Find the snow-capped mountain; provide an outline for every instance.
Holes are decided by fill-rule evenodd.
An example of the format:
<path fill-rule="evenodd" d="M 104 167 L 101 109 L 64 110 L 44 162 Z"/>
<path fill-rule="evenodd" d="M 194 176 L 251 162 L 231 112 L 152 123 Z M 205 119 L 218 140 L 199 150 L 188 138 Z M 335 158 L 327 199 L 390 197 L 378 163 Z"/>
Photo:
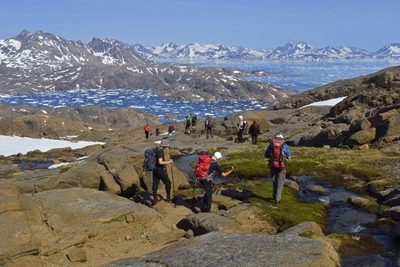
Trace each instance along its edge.
<path fill-rule="evenodd" d="M 9 94 L 22 94 L 71 90 L 98 89 L 104 90 L 115 89 L 121 89 L 138 90 L 145 93 L 150 92 L 160 96 L 164 99 L 188 101 L 249 100 L 259 99 L 268 102 L 281 101 L 294 93 L 290 90 L 280 87 L 246 80 L 243 76 L 251 74 L 231 69 L 212 68 L 194 66 L 182 64 L 165 64 L 152 62 L 142 57 L 132 47 L 117 40 L 93 38 L 91 42 L 85 44 L 80 41 L 70 41 L 50 33 L 22 31 L 18 36 L 4 40 L 0 40 L 0 93 Z M 167 45 L 160 49 L 160 53 L 197 54 L 199 49 L 192 49 L 188 47 L 179 47 L 172 45 Z M 233 50 L 219 46 L 209 53 L 229 54 Z M 142 47 L 142 51 L 148 52 L 153 50 Z"/>
<path fill-rule="evenodd" d="M 88 65 L 99 66 L 103 65 L 114 66 L 118 66 L 130 64 L 137 65 L 144 65 L 149 61 L 141 57 L 133 50 L 128 46 L 116 40 L 108 39 L 101 40 L 94 37 L 90 43 L 85 44 L 80 41 L 75 42 L 66 40 L 63 38 L 52 34 L 39 31 L 32 34 L 24 29 L 17 37 L 4 40 L 0 40 L 0 58 L 1 66 L 5 67 L 21 69 L 37 70 L 43 68 L 55 70 L 67 67 L 72 67 Z"/>
<path fill-rule="evenodd" d="M 132 45 L 138 54 L 145 58 L 150 60 L 173 59 L 197 59 L 201 60 L 208 59 L 219 59 L 230 60 L 234 59 L 253 60 L 345 60 L 353 60 L 366 59 L 370 60 L 379 59 L 397 60 L 400 59 L 400 43 L 391 44 L 386 46 L 374 53 L 371 53 L 363 49 L 348 46 L 332 47 L 331 46 L 319 49 L 303 42 L 294 43 L 290 42 L 285 45 L 271 49 L 253 49 L 234 46 L 214 45 L 203 45 L 198 43 L 178 46 L 172 43 L 154 47 L 150 46 L 146 47 L 136 44 Z"/>

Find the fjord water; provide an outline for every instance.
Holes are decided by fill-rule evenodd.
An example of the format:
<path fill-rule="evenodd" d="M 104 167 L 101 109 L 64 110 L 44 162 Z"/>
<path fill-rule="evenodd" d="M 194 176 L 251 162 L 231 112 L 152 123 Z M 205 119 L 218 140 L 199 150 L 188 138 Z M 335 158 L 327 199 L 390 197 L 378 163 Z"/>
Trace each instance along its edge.
<path fill-rule="evenodd" d="M 147 91 L 141 90 L 116 89 L 112 90 L 89 89 L 91 90 L 72 90 L 60 92 L 37 93 L 25 95 L 9 94 L 0 94 L 0 102 L 6 103 L 13 106 L 28 105 L 39 107 L 62 107 L 85 106 L 100 106 L 113 108 L 124 107 L 136 108 L 146 112 L 150 112 L 158 115 L 163 123 L 170 121 L 182 121 L 186 115 L 195 114 L 201 119 L 209 115 L 220 117 L 239 111 L 250 110 L 259 110 L 271 104 L 260 101 L 237 101 L 233 102 L 219 101 L 215 103 L 182 101 L 176 102 L 163 100 Z M 224 61 L 209 60 L 205 61 L 171 61 L 166 63 L 173 63 L 188 64 L 206 67 L 232 68 L 248 72 L 257 71 L 263 71 L 274 74 L 279 74 L 283 76 L 250 76 L 245 79 L 281 86 L 292 90 L 297 93 L 311 89 L 338 80 L 357 77 L 363 75 L 372 73 L 391 66 L 400 65 L 400 62 L 382 61 L 345 61 L 323 62 L 282 62 L 260 61 Z"/>

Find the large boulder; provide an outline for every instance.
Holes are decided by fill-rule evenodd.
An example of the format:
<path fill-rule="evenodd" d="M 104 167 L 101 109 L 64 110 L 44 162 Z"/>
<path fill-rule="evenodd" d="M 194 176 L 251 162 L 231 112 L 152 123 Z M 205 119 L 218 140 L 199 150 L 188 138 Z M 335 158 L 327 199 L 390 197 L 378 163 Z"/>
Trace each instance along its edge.
<path fill-rule="evenodd" d="M 340 262 L 339 257 L 331 245 L 319 240 L 301 237 L 294 235 L 276 235 L 237 233 L 227 233 L 214 232 L 203 235 L 171 245 L 157 252 L 151 253 L 144 257 L 128 258 L 108 263 L 102 266 L 112 267 L 123 266 L 133 266 L 142 267 L 149 266 L 149 263 L 154 263 L 150 266 L 209 266 L 274 266 L 339 266 Z"/>

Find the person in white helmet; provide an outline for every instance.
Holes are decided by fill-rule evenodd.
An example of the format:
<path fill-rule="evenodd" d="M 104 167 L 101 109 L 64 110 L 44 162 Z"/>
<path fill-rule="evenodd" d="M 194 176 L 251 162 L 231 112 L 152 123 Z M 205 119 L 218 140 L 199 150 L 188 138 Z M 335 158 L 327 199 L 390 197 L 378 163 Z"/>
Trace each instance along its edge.
<path fill-rule="evenodd" d="M 226 172 L 223 172 L 221 168 L 218 163 L 218 162 L 222 157 L 221 153 L 216 151 L 212 157 L 212 161 L 209 167 L 208 174 L 208 178 L 206 179 L 201 179 L 199 180 L 202 185 L 203 185 L 205 192 L 205 194 L 203 198 L 203 203 L 205 206 L 205 212 L 209 212 L 211 211 L 212 201 L 212 192 L 213 184 L 212 180 L 215 175 L 219 174 L 225 177 L 232 173 L 234 171 L 234 167 L 232 165 L 230 170 Z"/>
<path fill-rule="evenodd" d="M 237 136 L 238 140 L 236 140 L 240 143 L 243 143 L 244 141 L 243 136 L 243 132 L 245 128 L 245 126 L 243 116 L 240 115 L 239 118 L 239 122 L 237 124 Z"/>

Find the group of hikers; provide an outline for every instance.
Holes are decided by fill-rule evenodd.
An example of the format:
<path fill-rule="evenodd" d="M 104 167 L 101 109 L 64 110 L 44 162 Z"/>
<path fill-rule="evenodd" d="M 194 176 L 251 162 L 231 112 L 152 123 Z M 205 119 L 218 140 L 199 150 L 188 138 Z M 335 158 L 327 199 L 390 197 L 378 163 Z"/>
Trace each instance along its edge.
<path fill-rule="evenodd" d="M 264 157 L 269 159 L 270 176 L 271 176 L 273 184 L 273 194 L 272 196 L 276 204 L 280 204 L 282 192 L 286 175 L 286 160 L 291 158 L 291 152 L 282 135 L 279 134 L 272 138 L 268 147 L 264 153 Z M 211 212 L 212 198 L 213 180 L 219 175 L 225 177 L 235 171 L 235 167 L 231 165 L 230 169 L 226 171 L 222 170 L 218 163 L 223 157 L 221 153 L 217 151 L 212 156 L 204 155 L 199 155 L 199 161 L 196 165 L 196 180 L 203 186 L 205 193 L 203 199 L 204 209 L 203 207 L 203 212 Z M 159 201 L 157 192 L 160 180 L 164 183 L 166 192 L 166 202 L 171 202 L 171 184 L 166 167 L 166 166 L 174 163 L 172 159 L 166 160 L 165 157 L 164 150 L 170 147 L 168 139 L 162 139 L 159 147 L 155 148 L 155 167 L 152 169 L 153 173 L 153 183 L 152 190 L 153 198 L 152 205 L 155 205 Z M 241 116 L 240 120 L 244 120 Z M 210 132 L 211 138 L 213 134 Z"/>
<path fill-rule="evenodd" d="M 237 127 L 236 132 L 237 130 L 237 143 L 243 143 L 244 141 L 243 134 L 247 128 L 248 128 L 248 134 L 251 136 L 252 144 L 257 144 L 257 138 L 260 133 L 260 126 L 255 119 L 252 124 L 248 127 L 248 123 L 244 119 L 241 115 L 238 118 Z M 197 131 L 197 115 L 190 114 L 185 117 L 184 124 L 184 133 L 187 134 L 193 133 Z M 206 134 L 206 139 L 214 138 L 213 134 L 214 122 L 210 115 L 207 115 L 204 124 L 204 130 L 203 130 Z M 148 139 L 151 133 L 151 128 L 147 122 L 145 126 L 144 125 L 145 138 Z M 175 128 L 171 121 L 168 125 L 168 135 L 171 136 Z M 158 126 L 155 131 L 156 136 L 161 136 L 161 131 Z"/>

